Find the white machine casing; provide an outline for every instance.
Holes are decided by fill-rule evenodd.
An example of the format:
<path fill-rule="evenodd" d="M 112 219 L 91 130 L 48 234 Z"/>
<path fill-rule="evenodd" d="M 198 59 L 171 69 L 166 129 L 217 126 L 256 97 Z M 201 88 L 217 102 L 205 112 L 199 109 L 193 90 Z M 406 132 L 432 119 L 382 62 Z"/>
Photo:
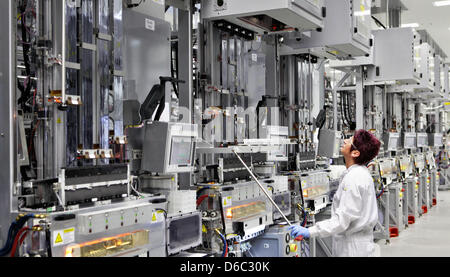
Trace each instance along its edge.
<path fill-rule="evenodd" d="M 225 20 L 260 34 L 268 32 L 291 31 L 295 29 L 304 30 L 311 30 L 323 27 L 322 4 L 322 0 L 248 0 L 244 1 L 240 0 L 202 0 L 202 14 L 204 19 L 217 20 Z M 273 19 L 287 26 L 284 30 L 274 29 L 270 26 L 263 26 L 266 22 L 270 23 Z M 257 16 L 263 19 L 258 22 Z"/>
<path fill-rule="evenodd" d="M 310 53 L 319 57 L 324 57 L 332 59 L 339 58 L 347 58 L 370 55 L 372 40 L 371 29 L 371 1 L 365 0 L 326 0 L 325 5 L 328 12 L 324 20 L 324 29 L 320 31 L 313 31 L 304 33 L 301 37 L 293 33 L 285 34 L 285 44 L 280 50 L 283 55 L 288 55 L 306 53 Z"/>

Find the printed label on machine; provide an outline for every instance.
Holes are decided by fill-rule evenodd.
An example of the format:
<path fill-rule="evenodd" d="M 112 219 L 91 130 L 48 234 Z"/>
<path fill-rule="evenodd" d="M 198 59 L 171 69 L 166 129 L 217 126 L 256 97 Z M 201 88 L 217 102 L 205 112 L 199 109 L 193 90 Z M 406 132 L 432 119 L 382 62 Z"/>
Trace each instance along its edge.
<path fill-rule="evenodd" d="M 232 198 L 230 195 L 229 197 L 225 197 L 223 200 L 223 207 L 233 206 L 232 205 Z"/>
<path fill-rule="evenodd" d="M 146 18 L 145 21 L 145 28 L 152 31 L 155 31 L 155 21 Z"/>
<path fill-rule="evenodd" d="M 75 241 L 75 228 L 67 228 L 69 229 L 59 230 L 53 231 L 53 236 L 52 238 L 53 246 L 59 246 L 71 243 Z"/>

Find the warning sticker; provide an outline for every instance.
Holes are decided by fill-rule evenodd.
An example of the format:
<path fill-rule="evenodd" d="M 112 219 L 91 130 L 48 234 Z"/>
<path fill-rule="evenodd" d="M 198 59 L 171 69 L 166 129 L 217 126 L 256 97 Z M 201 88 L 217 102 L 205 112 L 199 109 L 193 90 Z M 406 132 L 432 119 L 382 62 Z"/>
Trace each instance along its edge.
<path fill-rule="evenodd" d="M 227 207 L 232 205 L 232 198 L 233 197 L 229 196 L 223 199 L 223 207 Z"/>
<path fill-rule="evenodd" d="M 53 231 L 52 242 L 54 247 L 55 246 L 59 246 L 71 243 L 75 241 L 75 228 L 67 228 L 69 229 L 59 230 Z"/>

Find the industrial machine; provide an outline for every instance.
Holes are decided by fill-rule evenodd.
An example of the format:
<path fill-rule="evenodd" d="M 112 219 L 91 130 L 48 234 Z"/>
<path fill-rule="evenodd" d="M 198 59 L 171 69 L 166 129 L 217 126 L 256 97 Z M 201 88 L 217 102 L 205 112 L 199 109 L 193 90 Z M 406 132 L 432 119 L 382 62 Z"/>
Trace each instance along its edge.
<path fill-rule="evenodd" d="M 340 150 L 344 139 L 351 138 L 358 129 L 370 130 L 382 143 L 378 157 L 367 165 L 373 177 L 380 213 L 374 238 L 388 241 L 437 205 L 440 182 L 448 182 L 448 143 L 444 134 L 449 128 L 445 108 L 449 89 L 447 56 L 425 30 L 384 26 L 372 15 L 378 11 L 380 1 L 358 0 L 204 0 L 165 1 L 95 0 L 0 0 L 0 49 L 3 57 L 0 64 L 0 155 L 5 159 L 0 176 L 0 256 L 89 257 L 303 257 L 330 256 L 329 240 L 292 238 L 286 228 L 294 223 L 309 227 L 330 216 L 334 194 L 347 167 Z"/>
<path fill-rule="evenodd" d="M 363 0 L 352 1 L 346 0 L 324 0 L 324 6 L 328 12 L 323 21 L 324 28 L 309 32 L 303 35 L 295 32 L 284 35 L 286 41 L 284 48 L 280 51 L 284 54 L 291 54 L 311 53 L 316 56 L 321 57 L 347 59 L 359 56 L 365 56 L 371 53 L 372 40 L 371 31 L 371 1 Z"/>

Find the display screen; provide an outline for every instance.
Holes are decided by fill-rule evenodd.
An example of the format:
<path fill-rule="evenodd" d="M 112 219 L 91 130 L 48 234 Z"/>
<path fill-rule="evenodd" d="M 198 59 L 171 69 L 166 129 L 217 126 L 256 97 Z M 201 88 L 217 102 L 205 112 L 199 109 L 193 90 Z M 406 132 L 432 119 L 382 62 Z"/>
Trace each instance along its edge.
<path fill-rule="evenodd" d="M 193 141 L 191 137 L 172 137 L 171 149 L 170 156 L 170 160 L 169 164 L 172 165 L 191 165 L 192 163 L 192 159 Z"/>
<path fill-rule="evenodd" d="M 397 149 L 398 141 L 398 137 L 392 137 L 389 139 L 389 143 L 388 148 L 391 150 L 395 150 Z"/>
<path fill-rule="evenodd" d="M 407 148 L 414 148 L 416 143 L 415 137 L 405 137 L 404 147 Z"/>
<path fill-rule="evenodd" d="M 417 139 L 417 146 L 419 147 L 423 147 L 428 146 L 428 137 L 426 136 L 418 136 Z"/>
<path fill-rule="evenodd" d="M 434 138 L 434 146 L 442 146 L 443 144 L 443 139 L 441 135 L 436 135 L 435 133 Z"/>

